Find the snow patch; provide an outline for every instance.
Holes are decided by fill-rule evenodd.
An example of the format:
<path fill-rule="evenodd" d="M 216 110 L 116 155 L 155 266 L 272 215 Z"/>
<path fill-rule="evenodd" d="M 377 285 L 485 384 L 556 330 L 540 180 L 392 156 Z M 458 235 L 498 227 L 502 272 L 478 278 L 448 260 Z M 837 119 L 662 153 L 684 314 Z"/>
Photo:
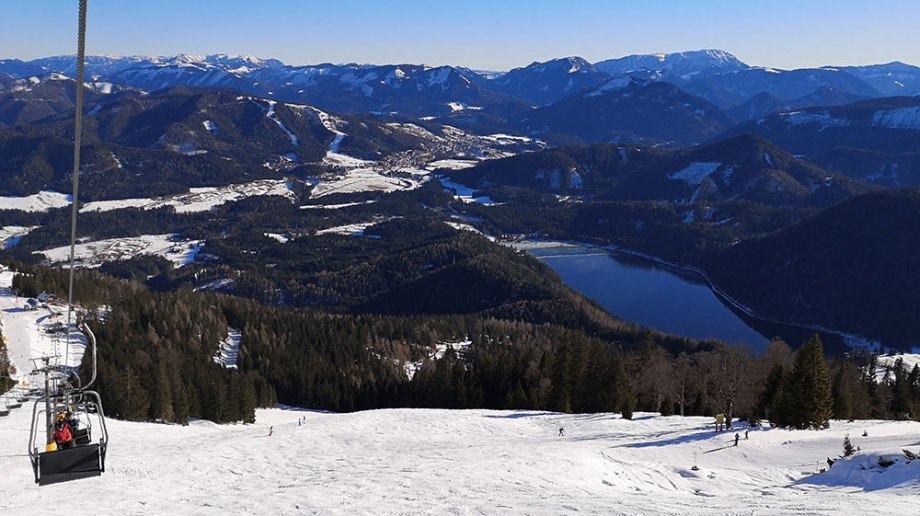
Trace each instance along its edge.
<path fill-rule="evenodd" d="M 322 181 L 315 186 L 311 192 L 310 198 L 318 198 L 335 193 L 351 193 L 373 191 L 386 193 L 403 190 L 412 190 L 420 187 L 423 181 L 409 178 L 389 176 L 370 168 L 359 168 L 351 170 L 331 181 Z"/>
<path fill-rule="evenodd" d="M 203 241 L 181 239 L 178 234 L 163 234 L 161 235 L 144 235 L 137 237 L 128 237 L 116 238 L 80 243 L 75 246 L 75 259 L 78 267 L 97 267 L 107 262 L 130 259 L 136 256 L 147 255 L 154 255 L 163 257 L 173 263 L 176 268 L 193 262 L 203 246 Z M 51 264 L 69 262 L 70 250 L 70 245 L 41 251 L 37 251 L 32 254 L 43 254 Z"/>
<path fill-rule="evenodd" d="M 217 136 L 217 127 L 215 123 L 210 120 L 206 120 L 202 122 L 202 123 L 205 129 L 210 132 L 213 136 Z"/>
<path fill-rule="evenodd" d="M 627 77 L 616 78 L 605 83 L 598 88 L 587 94 L 588 97 L 596 97 L 601 95 L 608 91 L 611 91 L 623 89 L 627 87 L 631 84 L 632 80 L 630 77 L 626 76 Z"/>
<path fill-rule="evenodd" d="M 450 159 L 441 159 L 443 160 L 432 161 L 425 165 L 425 168 L 432 171 L 439 169 L 444 169 L 459 170 L 469 168 L 476 166 L 479 162 L 474 160 Z"/>
<path fill-rule="evenodd" d="M 472 345 L 472 341 L 468 339 L 458 341 L 448 341 L 437 343 L 425 359 L 414 362 L 406 362 L 405 367 L 407 376 L 411 379 L 416 373 L 426 362 L 439 360 L 444 356 L 449 349 L 456 351 L 458 355 L 467 352 L 468 348 Z"/>
<path fill-rule="evenodd" d="M 286 243 L 290 241 L 290 237 L 285 234 L 271 233 L 263 233 L 264 236 L 271 238 L 281 243 Z"/>
<path fill-rule="evenodd" d="M 85 204 L 79 212 L 100 212 L 128 208 L 139 208 L 147 210 L 170 206 L 174 207 L 177 213 L 191 213 L 207 211 L 229 202 L 233 202 L 255 196 L 282 196 L 294 201 L 296 197 L 290 182 L 286 180 L 265 179 L 247 183 L 235 184 L 219 187 L 213 187 L 191 188 L 189 193 L 155 198 L 141 198 L 99 201 L 95 201 Z"/>
<path fill-rule="evenodd" d="M 699 185 L 721 165 L 721 163 L 715 162 L 693 162 L 683 169 L 675 173 L 669 174 L 669 178 L 676 180 L 681 180 L 685 182 L 689 185 Z"/>
<path fill-rule="evenodd" d="M 277 106 L 277 101 L 267 100 L 269 107 L 266 113 L 266 117 L 272 120 L 280 129 L 286 133 L 290 140 L 293 146 L 298 146 L 298 140 L 295 134 L 290 131 L 281 121 L 277 116 L 275 109 L 276 104 Z"/>
<path fill-rule="evenodd" d="M 214 362 L 226 368 L 233 369 L 238 369 L 238 364 L 239 352 L 242 335 L 241 331 L 228 326 L 227 337 L 220 342 L 218 349 L 213 358 Z"/>
<path fill-rule="evenodd" d="M 815 113 L 800 111 L 781 113 L 780 116 L 790 125 L 796 126 L 800 125 L 815 124 L 820 125 L 819 132 L 831 127 L 841 127 L 851 125 L 850 121 L 846 119 L 833 117 L 827 112 L 819 113 Z"/>
<path fill-rule="evenodd" d="M 21 226 L 2 226 L 0 229 L 0 250 L 9 249 L 17 245 L 22 238 L 33 230 L 38 228 L 40 226 L 33 226 L 29 227 Z"/>
<path fill-rule="evenodd" d="M 453 194 L 455 199 L 465 203 L 476 203 L 488 206 L 499 205 L 489 197 L 485 196 L 474 197 L 475 189 L 450 180 L 443 176 L 437 176 L 445 190 Z"/>
<path fill-rule="evenodd" d="M 0 210 L 19 210 L 29 212 L 46 212 L 53 209 L 69 206 L 72 201 L 72 196 L 67 194 L 51 191 L 43 191 L 33 195 L 22 197 L 0 197 Z"/>
<path fill-rule="evenodd" d="M 367 228 L 393 219 L 395 217 L 386 218 L 382 217 L 378 217 L 373 220 L 364 222 L 349 224 L 332 227 L 317 231 L 316 234 L 318 236 L 330 234 L 334 234 L 359 237 L 361 236 L 365 236 L 365 231 Z"/>
<path fill-rule="evenodd" d="M 372 204 L 378 201 L 374 200 L 365 200 L 367 201 L 356 202 L 352 202 L 336 204 L 314 204 L 304 205 L 300 206 L 300 209 L 338 209 L 361 205 Z"/>
<path fill-rule="evenodd" d="M 904 108 L 875 111 L 871 125 L 895 129 L 910 130 L 916 130 L 920 129 L 920 107 L 910 107 Z"/>

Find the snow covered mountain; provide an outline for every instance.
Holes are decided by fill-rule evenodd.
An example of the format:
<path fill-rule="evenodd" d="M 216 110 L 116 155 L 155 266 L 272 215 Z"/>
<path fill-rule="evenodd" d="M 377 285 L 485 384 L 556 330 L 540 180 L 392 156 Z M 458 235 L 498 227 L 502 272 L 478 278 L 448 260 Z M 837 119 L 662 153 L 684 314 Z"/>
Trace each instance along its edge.
<path fill-rule="evenodd" d="M 471 70 L 449 66 L 431 67 L 420 65 L 392 65 L 324 64 L 308 66 L 288 66 L 277 60 L 234 55 L 216 54 L 203 56 L 183 55 L 168 57 L 125 57 L 91 56 L 87 58 L 87 75 L 97 80 L 126 85 L 150 91 L 179 86 L 216 87 L 235 89 L 259 96 L 273 98 L 283 101 L 309 103 L 329 110 L 351 113 L 366 112 L 389 113 L 394 112 L 417 116 L 445 115 L 463 109 L 477 110 L 496 104 L 518 104 L 512 110 L 519 111 L 527 107 L 523 102 L 515 101 L 500 93 L 482 89 L 480 85 L 489 81 Z M 0 61 L 0 72 L 19 78 L 54 72 L 72 75 L 76 72 L 72 55 L 40 59 L 26 63 L 14 60 Z"/>
<path fill-rule="evenodd" d="M 345 113 L 373 113 L 399 117 L 436 117 L 462 127 L 495 130 L 507 119 L 516 119 L 532 106 L 546 106 L 578 92 L 598 87 L 613 77 L 631 76 L 638 79 L 669 82 L 726 110 L 751 102 L 760 106 L 740 108 L 748 113 L 745 117 L 767 114 L 768 98 L 753 99 L 762 94 L 776 97 L 772 104 L 805 107 L 816 105 L 806 102 L 790 102 L 823 90 L 833 90 L 851 98 L 874 98 L 887 95 L 910 95 L 920 91 L 920 68 L 899 63 L 870 66 L 785 70 L 749 66 L 724 50 L 711 49 L 664 54 L 632 55 L 591 64 L 578 56 L 538 62 L 503 73 L 479 72 L 457 66 L 330 64 L 291 66 L 277 60 L 228 54 L 145 57 L 88 56 L 87 72 L 93 81 L 118 84 L 149 91 L 177 86 L 224 87 L 280 101 L 306 103 L 328 110 Z M 25 62 L 13 59 L 0 60 L 0 74 L 22 79 L 57 73 L 73 76 L 75 69 L 73 56 L 56 56 Z"/>
<path fill-rule="evenodd" d="M 646 71 L 655 72 L 671 80 L 678 79 L 689 80 L 695 77 L 725 73 L 747 69 L 751 67 L 724 50 L 712 49 L 664 54 L 631 55 L 594 63 L 597 69 L 613 76 L 619 76 Z"/>
<path fill-rule="evenodd" d="M 704 100 L 686 93 L 671 83 L 620 78 L 611 80 L 594 89 L 575 93 L 551 105 L 534 110 L 519 122 L 523 131 L 563 141 L 600 142 L 623 141 L 658 143 L 696 143 L 716 135 L 732 125 L 731 120 L 719 108 Z"/>
<path fill-rule="evenodd" d="M 21 79 L 0 77 L 0 129 L 32 123 L 66 112 L 70 112 L 74 109 L 76 92 L 75 81 L 59 73 L 50 73 L 40 76 L 32 76 Z M 84 86 L 85 101 L 90 105 L 105 95 L 127 91 L 126 87 L 103 82 L 87 82 Z"/>
<path fill-rule="evenodd" d="M 896 61 L 885 64 L 861 66 L 825 67 L 829 69 L 835 69 L 843 71 L 861 79 L 886 96 L 900 96 L 920 94 L 920 67 Z"/>
<path fill-rule="evenodd" d="M 748 134 L 710 144 L 684 149 L 645 148 L 632 145 L 598 145 L 586 147 L 559 147 L 481 163 L 474 167 L 453 172 L 451 176 L 456 181 L 482 188 L 492 185 L 528 188 L 551 193 L 580 195 L 603 200 L 647 200 L 686 205 L 697 203 L 713 204 L 727 200 L 741 200 L 768 206 L 804 207 L 827 206 L 871 190 L 864 185 L 797 159 L 761 138 Z"/>
<path fill-rule="evenodd" d="M 920 152 L 920 140 L 917 136 L 920 129 L 920 97 L 892 97 L 867 100 L 840 106 L 815 107 L 794 111 L 783 112 L 747 122 L 733 128 L 720 137 L 751 133 L 760 135 L 796 155 L 813 156 L 841 147 L 896 154 L 914 152 Z"/>
<path fill-rule="evenodd" d="M 547 105 L 583 89 L 596 87 L 610 79 L 609 74 L 601 71 L 580 57 L 569 57 L 543 62 L 535 62 L 525 67 L 513 69 L 494 81 L 491 87 L 503 93 L 524 99 L 536 105 Z"/>
<path fill-rule="evenodd" d="M 866 98 L 872 98 L 882 96 L 877 90 L 862 80 L 844 71 L 827 69 L 811 69 L 779 70 L 768 68 L 750 68 L 742 70 L 697 78 L 680 85 L 685 91 L 706 99 L 723 108 L 737 105 L 762 92 L 767 92 L 784 99 L 796 99 L 809 94 L 820 88 L 832 88 L 841 92 Z"/>
<path fill-rule="evenodd" d="M 784 99 L 772 93 L 764 92 L 757 95 L 742 103 L 725 111 L 736 121 L 741 122 L 752 119 L 765 117 L 777 112 L 793 110 L 819 106 L 836 106 L 864 100 L 864 97 L 839 91 L 827 86 L 822 86 L 810 94 L 794 99 Z"/>

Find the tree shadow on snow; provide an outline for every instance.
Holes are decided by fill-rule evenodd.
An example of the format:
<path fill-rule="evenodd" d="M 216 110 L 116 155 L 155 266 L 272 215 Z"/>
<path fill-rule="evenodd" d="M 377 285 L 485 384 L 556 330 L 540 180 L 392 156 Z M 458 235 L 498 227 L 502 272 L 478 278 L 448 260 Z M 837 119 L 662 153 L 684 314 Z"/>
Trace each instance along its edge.
<path fill-rule="evenodd" d="M 520 419 L 533 417 L 544 416 L 551 414 L 546 412 L 522 412 L 520 413 L 516 413 L 500 415 L 485 415 L 484 418 L 497 419 Z"/>
<path fill-rule="evenodd" d="M 637 448 L 668 446 L 678 444 L 712 440 L 713 438 L 717 438 L 728 435 L 732 436 L 730 441 L 733 448 L 734 440 L 733 435 L 728 432 L 716 432 L 708 430 L 702 430 L 697 433 L 688 435 L 682 434 L 669 438 L 651 441 L 647 441 L 624 444 L 616 447 Z"/>

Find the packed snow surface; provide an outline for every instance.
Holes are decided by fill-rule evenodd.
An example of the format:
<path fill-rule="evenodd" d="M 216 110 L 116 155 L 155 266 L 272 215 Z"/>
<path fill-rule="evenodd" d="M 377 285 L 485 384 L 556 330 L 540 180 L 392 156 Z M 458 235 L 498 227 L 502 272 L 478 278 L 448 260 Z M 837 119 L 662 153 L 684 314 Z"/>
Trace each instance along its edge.
<path fill-rule="evenodd" d="M 75 249 L 75 256 L 78 266 L 85 267 L 95 267 L 110 261 L 123 260 L 142 255 L 155 255 L 160 256 L 172 262 L 177 267 L 193 262 L 203 243 L 199 241 L 181 239 L 177 234 L 164 234 L 162 235 L 144 235 L 137 237 L 125 237 L 100 240 L 76 244 Z M 63 246 L 38 252 L 44 254 L 51 263 L 61 263 L 69 261 L 70 246 Z"/>
<path fill-rule="evenodd" d="M 12 290 L 13 272 L 0 265 L 0 332 L 7 347 L 9 357 L 17 372 L 11 376 L 18 380 L 27 379 L 34 366 L 32 358 L 51 356 L 59 357 L 53 363 L 74 367 L 80 364 L 87 341 L 81 332 L 75 331 L 70 332 L 69 346 L 66 331 L 54 333 L 49 330 L 60 323 L 66 323 L 67 317 L 66 307 L 51 303 L 33 310 L 24 310 L 27 298 L 16 296 Z M 4 511 L 0 502 L 0 514 Z"/>
<path fill-rule="evenodd" d="M 12 515 L 33 515 L 52 498 L 67 500 L 67 514 L 541 514 L 709 515 L 714 514 L 916 514 L 920 462 L 893 465 L 890 470 L 860 468 L 881 453 L 899 454 L 902 447 L 917 447 L 920 424 L 908 422 L 837 423 L 829 431 L 754 430 L 734 448 L 733 433 L 713 433 L 709 418 L 662 417 L 639 413 L 632 422 L 611 414 L 563 414 L 529 411 L 391 409 L 342 414 L 284 409 L 258 409 L 256 424 L 219 426 L 200 420 L 184 426 L 109 421 L 110 444 L 104 476 L 47 487 L 35 487 L 24 447 L 28 439 L 28 410 L 18 409 L 0 421 L 0 464 L 5 474 L 0 489 L 0 512 Z M 851 460 L 838 462 L 828 473 L 816 474 L 827 458 L 839 455 L 845 433 L 863 450 Z"/>

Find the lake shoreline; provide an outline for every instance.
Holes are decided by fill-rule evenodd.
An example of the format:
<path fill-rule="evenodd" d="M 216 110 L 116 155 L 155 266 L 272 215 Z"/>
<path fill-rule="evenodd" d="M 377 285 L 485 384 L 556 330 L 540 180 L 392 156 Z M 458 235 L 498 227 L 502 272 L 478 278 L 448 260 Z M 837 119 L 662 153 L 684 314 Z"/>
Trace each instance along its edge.
<path fill-rule="evenodd" d="M 881 342 L 860 335 L 815 324 L 781 321 L 761 314 L 736 299 L 716 284 L 704 270 L 698 267 L 678 264 L 643 252 L 620 247 L 613 244 L 601 245 L 581 242 L 546 240 L 525 240 L 521 241 L 507 240 L 500 243 L 529 253 L 533 250 L 558 248 L 563 249 L 583 248 L 600 250 L 607 254 L 639 258 L 686 279 L 693 278 L 698 280 L 709 289 L 721 302 L 751 318 L 761 322 L 823 333 L 839 337 L 848 348 L 862 348 L 877 351 L 881 346 Z M 562 253 L 558 256 L 575 256 L 575 253 Z M 548 258 L 531 253 L 538 258 Z"/>

